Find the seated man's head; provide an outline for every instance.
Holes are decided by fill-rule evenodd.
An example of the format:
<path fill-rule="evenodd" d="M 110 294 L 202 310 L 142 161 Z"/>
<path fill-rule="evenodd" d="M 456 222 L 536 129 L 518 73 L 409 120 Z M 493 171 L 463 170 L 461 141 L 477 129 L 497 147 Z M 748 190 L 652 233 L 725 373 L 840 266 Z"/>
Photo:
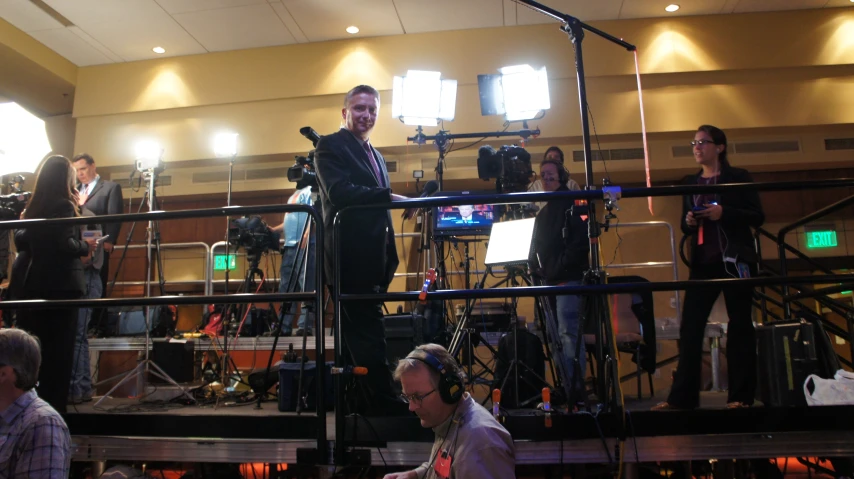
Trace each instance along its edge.
<path fill-rule="evenodd" d="M 41 359 L 40 346 L 37 338 L 19 329 L 0 329 L 0 396 L 19 396 L 36 386 Z"/>
<path fill-rule="evenodd" d="M 455 412 L 463 391 L 463 373 L 459 366 L 444 347 L 436 344 L 424 344 L 415 349 L 405 358 L 399 361 L 394 374 L 395 379 L 401 382 L 404 398 L 409 404 L 409 409 L 419 417 L 422 427 L 429 428 L 437 427 L 447 420 Z M 435 361 L 443 369 L 444 375 L 434 366 Z M 458 400 L 446 402 L 449 396 Z M 441 397 L 444 389 L 446 398 Z"/>
<path fill-rule="evenodd" d="M 460 205 L 458 208 L 461 218 L 466 219 L 464 218 L 469 218 L 471 217 L 474 210 L 474 207 L 471 205 Z"/>

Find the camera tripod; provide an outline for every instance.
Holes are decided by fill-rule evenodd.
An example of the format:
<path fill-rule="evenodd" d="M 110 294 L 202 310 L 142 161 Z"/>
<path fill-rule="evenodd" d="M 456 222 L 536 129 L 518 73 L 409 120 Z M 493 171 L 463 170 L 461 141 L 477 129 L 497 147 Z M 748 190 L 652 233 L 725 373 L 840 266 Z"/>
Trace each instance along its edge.
<path fill-rule="evenodd" d="M 296 244 L 289 245 L 286 238 L 281 261 L 285 262 L 290 253 L 293 253 L 293 260 L 290 266 L 284 293 L 305 292 L 306 281 L 309 265 L 309 259 L 314 256 L 315 233 L 308 214 L 297 216 Z M 303 303 L 303 313 L 306 319 L 306 323 L 302 330 L 302 347 L 299 357 L 300 367 L 297 390 L 297 397 L 302 398 L 303 383 L 306 359 L 307 339 L 309 327 L 309 318 L 316 317 L 319 311 L 323 311 L 321 305 Z M 273 359 L 284 323 L 290 316 L 295 303 L 282 301 L 278 320 L 274 325 L 274 340 L 265 371 L 265 378 L 269 377 Z M 315 341 L 323 341 L 322 322 L 319 330 L 315 332 Z M 256 408 L 260 408 L 265 390 L 258 393 L 258 400 Z M 296 412 L 301 413 L 303 400 L 297 400 Z M 300 195 L 299 189 L 294 195 Z"/>
<path fill-rule="evenodd" d="M 147 374 L 151 374 L 178 388 L 182 394 L 192 401 L 196 400 L 182 387 L 155 363 L 149 358 L 151 343 L 150 331 L 152 322 L 151 307 L 146 304 L 145 309 L 145 359 L 135 368 L 129 372 L 94 405 L 97 406 L 120 386 L 134 377 L 139 377 L 144 390 L 145 381 Z M 160 285 L 162 295 L 165 284 L 163 275 L 160 251 L 159 231 L 157 222 L 150 219 L 147 226 L 146 270 L 145 287 L 145 297 L 151 297 L 152 249 L 156 246 L 156 252 Z M 156 170 L 152 168 L 142 173 L 148 182 L 147 199 L 149 212 L 155 211 L 156 200 L 155 195 Z M 128 236 L 128 243 L 133 230 L 133 226 Z M 126 243 L 122 259 L 128 248 Z"/>

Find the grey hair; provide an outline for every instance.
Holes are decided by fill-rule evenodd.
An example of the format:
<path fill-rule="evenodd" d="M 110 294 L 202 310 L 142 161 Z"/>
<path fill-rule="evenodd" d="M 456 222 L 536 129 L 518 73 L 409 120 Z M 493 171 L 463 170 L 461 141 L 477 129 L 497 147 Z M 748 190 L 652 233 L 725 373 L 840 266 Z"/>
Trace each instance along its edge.
<path fill-rule="evenodd" d="M 449 373 L 457 375 L 465 382 L 465 374 L 462 370 L 457 362 L 443 346 L 432 343 L 427 343 L 417 347 L 405 358 L 400 360 L 394 372 L 394 380 L 399 381 L 402 375 L 420 368 L 426 368 L 430 373 L 431 381 L 435 387 L 439 382 L 439 372 L 429 366 L 423 361 L 428 353 L 437 359 Z"/>
<path fill-rule="evenodd" d="M 0 365 L 11 366 L 16 376 L 15 387 L 27 392 L 36 386 L 41 360 L 40 344 L 38 338 L 20 329 L 0 329 Z"/>
<path fill-rule="evenodd" d="M 365 93 L 366 94 L 372 94 L 377 100 L 378 105 L 380 101 L 380 95 L 378 91 L 374 87 L 367 85 L 358 85 L 350 90 L 346 95 L 344 101 L 344 108 L 350 107 L 348 106 L 352 98 L 356 95 Z"/>

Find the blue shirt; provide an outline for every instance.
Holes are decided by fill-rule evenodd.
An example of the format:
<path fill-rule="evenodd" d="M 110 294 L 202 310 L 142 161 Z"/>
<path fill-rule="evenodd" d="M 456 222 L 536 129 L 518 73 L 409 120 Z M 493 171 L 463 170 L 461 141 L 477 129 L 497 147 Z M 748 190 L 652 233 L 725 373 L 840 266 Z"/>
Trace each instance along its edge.
<path fill-rule="evenodd" d="M 69 473 L 71 456 L 71 442 L 67 426 L 61 416 L 49 405 L 37 396 L 35 388 L 25 393 L 0 414 L 0 479 L 67 478 Z"/>

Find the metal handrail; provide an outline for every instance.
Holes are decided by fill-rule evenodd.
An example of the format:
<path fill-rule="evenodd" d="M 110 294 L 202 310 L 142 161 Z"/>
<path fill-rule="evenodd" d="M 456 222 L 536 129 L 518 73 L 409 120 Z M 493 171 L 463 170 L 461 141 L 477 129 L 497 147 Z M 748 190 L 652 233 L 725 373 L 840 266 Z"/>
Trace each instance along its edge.
<path fill-rule="evenodd" d="M 669 232 L 671 251 L 671 261 L 659 262 L 645 262 L 605 265 L 605 269 L 637 269 L 649 267 L 657 267 L 672 266 L 673 277 L 674 281 L 678 281 L 678 269 L 676 245 L 675 235 L 673 227 L 669 222 L 661 221 L 649 221 L 645 222 L 639 222 L 619 223 L 614 228 L 631 227 L 658 226 L 665 226 Z M 679 291 L 674 291 L 674 296 L 677 322 L 681 323 L 681 305 Z"/>
<path fill-rule="evenodd" d="M 854 195 L 852 195 L 817 211 L 781 228 L 778 232 L 777 241 L 781 275 L 788 276 L 788 270 L 785 255 L 786 251 L 785 244 L 785 236 L 791 231 L 798 227 L 854 204 Z M 788 298 L 789 294 L 787 285 L 783 285 L 784 311 L 784 315 L 789 318 L 791 311 Z"/>
<path fill-rule="evenodd" d="M 468 196 L 464 198 L 442 196 L 385 203 L 348 206 L 337 213 L 333 222 L 333 272 L 331 280 L 334 311 L 333 317 L 335 333 L 335 366 L 343 366 L 341 320 L 341 306 L 343 301 L 369 300 L 386 301 L 409 301 L 417 299 L 420 292 L 373 294 L 341 294 L 341 261 L 342 243 L 340 228 L 342 216 L 362 210 L 381 210 L 453 206 L 463 201 L 467 204 L 512 204 L 551 201 L 556 199 L 595 200 L 626 198 L 638 198 L 656 196 L 683 196 L 689 194 L 719 193 L 741 191 L 773 191 L 854 186 L 854 180 L 850 179 L 835 180 L 798 181 L 767 183 L 746 183 L 715 185 L 687 185 L 628 189 L 610 188 L 606 191 L 593 189 L 578 191 L 544 192 L 530 192 Z M 655 283 L 612 284 L 576 287 L 572 286 L 502 288 L 498 290 L 448 290 L 433 293 L 435 299 L 443 300 L 454 299 L 536 296 L 544 295 L 593 293 L 606 294 L 650 290 L 670 290 L 699 287 L 707 287 L 711 283 L 737 282 L 741 287 L 771 284 L 778 280 L 772 278 L 744 279 Z M 336 418 L 335 425 L 337 439 L 345 437 L 343 414 L 344 401 L 340 391 L 341 382 L 337 380 Z M 335 461 L 344 461 L 345 441 L 338 439 L 335 446 Z M 850 278 L 854 276 L 846 275 L 842 278 Z"/>
<path fill-rule="evenodd" d="M 212 276 L 209 274 L 211 258 L 210 252 L 211 248 L 205 242 L 186 242 L 184 243 L 161 243 L 160 249 L 188 249 L 198 247 L 203 247 L 205 251 L 204 257 L 205 263 L 205 278 L 203 281 L 204 287 L 204 295 L 213 295 L 211 283 Z M 124 286 L 145 284 L 145 281 L 119 281 L 114 284 Z M 186 280 L 182 281 L 174 281 L 168 283 L 170 284 L 199 284 L 199 280 Z M 140 249 L 147 248 L 147 245 L 141 244 L 135 245 L 127 245 L 126 249 Z"/>
<path fill-rule="evenodd" d="M 175 296 L 140 298 L 123 298 L 68 300 L 21 300 L 0 302 L 0 310 L 30 308 L 64 308 L 157 305 L 202 304 L 220 302 L 226 297 L 229 303 L 251 303 L 259 301 L 310 301 L 319 306 L 323 304 L 322 288 L 324 249 L 319 247 L 316 251 L 315 293 L 264 293 L 217 296 Z M 99 224 L 108 224 L 141 221 L 155 221 L 209 217 L 222 217 L 291 212 L 300 212 L 308 214 L 314 223 L 318 237 L 323 237 L 324 226 L 321 215 L 312 206 L 295 204 L 223 207 L 192 210 L 160 211 L 98 216 Z M 316 341 L 315 351 L 319 364 L 315 371 L 316 393 L 316 441 L 318 456 L 323 463 L 328 456 L 329 446 L 327 438 L 326 407 L 324 402 L 326 369 L 322 366 L 325 356 L 325 341 Z M 91 223 L 91 217 L 73 217 L 67 218 L 0 221 L 0 230 L 57 226 L 85 225 Z M 315 331 L 323 331 L 323 315 L 317 314 L 315 318 Z"/>

